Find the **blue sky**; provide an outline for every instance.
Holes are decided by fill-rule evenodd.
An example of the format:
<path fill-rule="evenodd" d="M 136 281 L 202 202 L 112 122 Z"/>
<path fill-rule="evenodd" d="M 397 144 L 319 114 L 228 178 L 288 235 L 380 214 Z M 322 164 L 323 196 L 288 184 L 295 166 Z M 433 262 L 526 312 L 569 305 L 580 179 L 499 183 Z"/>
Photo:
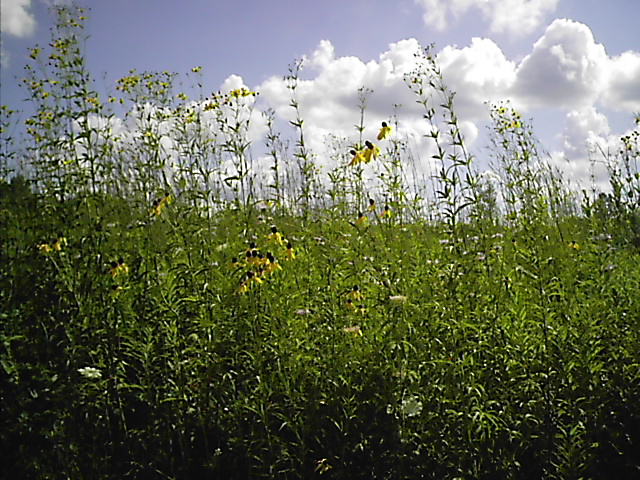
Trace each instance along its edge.
<path fill-rule="evenodd" d="M 202 66 L 205 93 L 244 85 L 261 93 L 256 110 L 273 107 L 281 118 L 287 118 L 289 98 L 281 80 L 294 58 L 307 58 L 299 99 L 313 148 L 321 155 L 325 136 L 332 131 L 349 136 L 358 120 L 356 87 L 363 86 L 373 89 L 368 114 L 372 130 L 392 114 L 392 104 L 401 103 L 402 134 L 414 139 L 415 148 L 429 148 L 423 141 L 419 113 L 401 75 L 411 67 L 412 53 L 417 46 L 433 43 L 447 83 L 457 92 L 459 116 L 471 150 L 481 158 L 486 144 L 484 134 L 488 113 L 485 101 L 510 100 L 526 119 L 531 117 L 535 131 L 557 164 L 575 182 L 585 181 L 589 173 L 587 141 L 609 148 L 617 138 L 634 127 L 633 113 L 640 111 L 640 32 L 635 23 L 640 16 L 640 0 L 559 0 L 327 0 L 320 2 L 293 0 L 194 0 L 190 1 L 113 0 L 79 3 L 90 8 L 86 31 L 89 36 L 86 46 L 87 61 L 101 92 L 115 89 L 115 81 L 131 70 L 189 72 L 193 66 Z M 30 46 L 48 44 L 51 20 L 45 0 L 2 0 L 2 42 L 1 103 L 20 108 L 24 93 L 17 86 Z"/>

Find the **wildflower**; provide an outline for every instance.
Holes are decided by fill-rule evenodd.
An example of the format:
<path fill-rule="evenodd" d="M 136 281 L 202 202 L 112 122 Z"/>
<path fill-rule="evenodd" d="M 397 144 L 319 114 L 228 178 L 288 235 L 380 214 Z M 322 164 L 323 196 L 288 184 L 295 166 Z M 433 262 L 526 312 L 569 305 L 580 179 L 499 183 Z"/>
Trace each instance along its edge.
<path fill-rule="evenodd" d="M 363 297 L 358 285 L 354 285 L 352 289 L 352 290 L 347 293 L 348 298 L 352 300 L 353 301 L 357 301 L 362 300 Z"/>
<path fill-rule="evenodd" d="M 577 250 L 580 248 L 579 244 L 574 240 L 572 240 L 568 245 L 568 247 L 572 249 Z"/>
<path fill-rule="evenodd" d="M 377 140 L 382 140 L 386 138 L 391 133 L 392 127 L 388 126 L 386 122 L 382 122 L 382 127 L 379 132 L 377 136 Z"/>
<path fill-rule="evenodd" d="M 79 368 L 78 371 L 82 376 L 88 379 L 99 379 L 103 376 L 102 375 L 100 370 L 94 367 L 82 367 L 84 368 Z"/>
<path fill-rule="evenodd" d="M 375 204 L 375 200 L 370 198 L 369 200 L 369 204 L 368 211 L 370 212 L 374 212 L 376 207 Z"/>
<path fill-rule="evenodd" d="M 118 262 L 113 261 L 109 264 L 111 268 L 107 272 L 111 274 L 112 278 L 114 278 L 122 274 L 127 274 L 129 270 L 122 257 L 121 257 Z"/>
<path fill-rule="evenodd" d="M 402 295 L 392 295 L 394 296 L 389 296 L 389 302 L 393 305 L 401 305 L 405 303 L 407 299 L 407 297 Z"/>
<path fill-rule="evenodd" d="M 112 285 L 110 293 L 112 297 L 113 298 L 117 298 L 122 290 L 122 287 L 118 285 Z"/>
<path fill-rule="evenodd" d="M 172 203 L 172 196 L 167 192 L 164 197 L 154 200 L 152 207 L 151 215 L 155 217 L 159 216 L 167 205 Z"/>
<path fill-rule="evenodd" d="M 346 327 L 342 330 L 346 333 L 350 333 L 355 334 L 362 336 L 363 335 L 360 326 L 356 325 L 350 327 Z"/>
<path fill-rule="evenodd" d="M 65 237 L 59 237 L 55 243 L 53 244 L 51 248 L 56 251 L 61 251 L 62 247 L 67 245 L 67 241 Z"/>
<path fill-rule="evenodd" d="M 365 227 L 368 223 L 368 217 L 367 217 L 361 212 L 360 211 L 358 217 L 356 221 L 356 225 L 359 227 Z"/>
<path fill-rule="evenodd" d="M 252 95 L 254 96 L 258 94 L 255 92 L 250 91 L 245 88 L 240 88 L 242 89 L 236 89 L 229 92 L 229 96 L 235 98 L 246 97 Z"/>
<path fill-rule="evenodd" d="M 267 262 L 265 266 L 265 273 L 270 275 L 279 270 L 282 270 L 282 268 L 275 258 L 271 253 L 267 253 L 267 259 L 266 257 Z"/>
<path fill-rule="evenodd" d="M 278 231 L 276 226 L 272 226 L 271 228 L 271 232 L 268 236 L 267 239 L 270 241 L 277 243 L 282 246 L 286 246 L 287 242 L 283 237 Z"/>
<path fill-rule="evenodd" d="M 402 401 L 401 407 L 401 411 L 404 416 L 412 417 L 420 414 L 422 410 L 423 406 L 422 402 L 419 401 L 417 396 L 412 396 Z"/>
<path fill-rule="evenodd" d="M 374 159 L 380 154 L 380 149 L 374 144 L 367 140 L 365 143 L 366 148 L 363 154 L 365 163 L 369 163 Z"/>
<path fill-rule="evenodd" d="M 390 218 L 392 214 L 391 213 L 390 207 L 387 205 L 385 205 L 384 209 L 381 215 L 382 218 Z"/>
<path fill-rule="evenodd" d="M 296 315 L 305 316 L 309 315 L 311 314 L 311 310 L 307 308 L 303 308 L 301 309 L 297 309 L 295 312 Z"/>
<path fill-rule="evenodd" d="M 351 161 L 348 166 L 355 166 L 361 163 L 365 163 L 365 158 L 360 150 L 357 150 L 353 149 L 349 151 L 352 156 L 353 156 Z"/>
<path fill-rule="evenodd" d="M 51 252 L 52 250 L 51 246 L 48 244 L 42 244 L 38 245 L 38 248 L 41 253 L 46 255 L 47 254 Z"/>
<path fill-rule="evenodd" d="M 234 268 L 239 268 L 241 267 L 241 263 L 238 261 L 237 257 L 232 257 L 231 262 L 231 267 Z"/>
<path fill-rule="evenodd" d="M 247 262 L 249 265 L 256 266 L 260 266 L 262 263 L 261 254 L 255 249 L 254 249 L 249 252 L 247 252 Z"/>
<path fill-rule="evenodd" d="M 287 245 L 286 257 L 288 260 L 292 260 L 295 259 L 295 255 L 291 242 L 288 242 Z"/>
<path fill-rule="evenodd" d="M 253 285 L 258 285 L 263 283 L 261 278 L 257 274 L 252 271 L 248 271 L 246 274 L 246 277 L 244 281 L 242 281 L 238 289 L 238 293 L 242 294 L 247 292 Z"/>

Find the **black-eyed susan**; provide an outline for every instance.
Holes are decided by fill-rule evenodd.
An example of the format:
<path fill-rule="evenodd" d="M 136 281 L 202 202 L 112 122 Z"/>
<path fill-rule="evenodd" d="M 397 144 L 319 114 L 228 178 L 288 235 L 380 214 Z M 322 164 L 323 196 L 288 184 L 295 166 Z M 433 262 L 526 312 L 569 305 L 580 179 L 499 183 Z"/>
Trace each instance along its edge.
<path fill-rule="evenodd" d="M 375 200 L 371 198 L 369 200 L 369 204 L 368 211 L 370 212 L 374 212 L 376 208 Z"/>
<path fill-rule="evenodd" d="M 365 158 L 360 150 L 353 149 L 349 151 L 352 156 L 352 159 L 348 166 L 355 166 L 361 163 L 365 163 Z"/>
<path fill-rule="evenodd" d="M 365 143 L 366 148 L 363 153 L 364 161 L 365 163 L 369 163 L 374 159 L 380 154 L 380 150 L 376 145 L 371 142 L 367 140 Z"/>
<path fill-rule="evenodd" d="M 385 205 L 384 209 L 381 215 L 382 218 L 389 218 L 393 215 L 392 214 L 390 207 L 387 205 Z"/>
<path fill-rule="evenodd" d="M 568 247 L 572 249 L 576 250 L 580 249 L 580 245 L 574 240 L 572 240 L 572 241 L 568 243 Z"/>
<path fill-rule="evenodd" d="M 386 138 L 390 135 L 392 128 L 391 126 L 388 126 L 386 122 L 382 122 L 382 126 L 377 136 L 377 140 L 382 140 Z"/>

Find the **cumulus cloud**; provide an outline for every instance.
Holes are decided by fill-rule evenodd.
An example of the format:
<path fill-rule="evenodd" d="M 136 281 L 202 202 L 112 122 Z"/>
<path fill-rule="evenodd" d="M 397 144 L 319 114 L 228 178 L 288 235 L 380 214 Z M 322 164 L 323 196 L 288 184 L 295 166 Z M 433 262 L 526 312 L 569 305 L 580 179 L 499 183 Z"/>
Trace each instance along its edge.
<path fill-rule="evenodd" d="M 618 56 L 612 58 L 609 63 L 608 72 L 608 84 L 602 95 L 602 101 L 604 105 L 615 110 L 622 111 L 640 111 L 640 52 L 628 51 Z"/>
<path fill-rule="evenodd" d="M 3 34 L 7 34 L 19 37 L 26 37 L 33 33 L 35 26 L 35 20 L 33 16 L 29 11 L 31 0 L 1 0 L 1 9 L 2 13 L 0 23 L 0 30 Z"/>
<path fill-rule="evenodd" d="M 9 35 L 23 38 L 32 34 L 35 28 L 35 19 L 29 11 L 31 4 L 31 0 L 0 0 L 0 31 L 3 35 Z M 9 54 L 3 49 L 2 40 L 0 37 L 0 65 L 7 67 L 9 60 Z"/>
<path fill-rule="evenodd" d="M 607 71 L 610 61 L 602 44 L 597 44 L 589 27 L 581 23 L 565 19 L 557 19 L 550 24 L 541 38 L 534 44 L 533 51 L 522 60 L 517 71 L 517 80 L 512 92 L 533 106 L 547 106 L 552 105 L 565 108 L 578 108 L 593 104 L 607 85 L 608 77 Z"/>
<path fill-rule="evenodd" d="M 488 114 L 485 102 L 490 102 L 508 99 L 514 101 L 514 106 L 518 107 L 517 97 L 508 97 L 509 90 L 516 81 L 516 64 L 506 58 L 499 46 L 490 39 L 482 38 L 473 38 L 470 46 L 462 48 L 447 46 L 436 56 L 442 70 L 446 83 L 456 94 L 456 105 L 460 114 L 470 119 L 486 119 Z"/>
<path fill-rule="evenodd" d="M 423 20 L 429 26 L 443 31 L 449 24 L 450 17 L 456 19 L 473 9 L 478 10 L 482 16 L 489 24 L 489 30 L 493 33 L 504 33 L 514 36 L 519 36 L 529 34 L 542 24 L 547 14 L 555 11 L 559 0 L 415 0 L 415 3 L 424 9 Z"/>

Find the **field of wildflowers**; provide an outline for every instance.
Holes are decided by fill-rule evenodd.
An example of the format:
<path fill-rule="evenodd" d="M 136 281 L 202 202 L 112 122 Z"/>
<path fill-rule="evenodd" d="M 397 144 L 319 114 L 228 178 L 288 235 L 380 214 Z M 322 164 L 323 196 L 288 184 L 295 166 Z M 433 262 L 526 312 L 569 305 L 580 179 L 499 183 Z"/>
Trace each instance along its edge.
<path fill-rule="evenodd" d="M 56 8 L 57 26 L 48 52 L 34 47 L 24 83 L 37 112 L 26 121 L 26 139 L 12 139 L 14 116 L 3 106 L 0 197 L 2 241 L 0 266 L 3 475 L 9 478 L 545 479 L 639 478 L 640 470 L 640 188 L 638 130 L 620 140 L 620 150 L 605 158 L 611 178 L 608 192 L 573 193 L 540 153 L 530 127 L 508 104 L 491 106 L 494 182 L 477 172 L 460 131 L 452 97 L 428 48 L 418 53 L 419 67 L 406 80 L 432 129 L 424 134 L 436 144 L 438 172 L 426 180 L 414 174 L 394 121 L 368 126 L 366 116 L 367 89 L 359 90 L 361 118 L 353 143 L 339 146 L 332 171 L 320 174 L 307 142 L 296 94 L 300 64 L 293 64 L 287 77 L 292 100 L 294 147 L 288 150 L 270 112 L 266 112 L 269 176 L 259 175 L 248 136 L 257 93 L 242 88 L 193 100 L 175 90 L 173 73 L 132 73 L 118 82 L 116 94 L 103 102 L 95 91 L 81 52 L 82 11 L 68 6 Z M 118 136 L 110 106 L 122 108 L 136 128 L 126 140 Z"/>

